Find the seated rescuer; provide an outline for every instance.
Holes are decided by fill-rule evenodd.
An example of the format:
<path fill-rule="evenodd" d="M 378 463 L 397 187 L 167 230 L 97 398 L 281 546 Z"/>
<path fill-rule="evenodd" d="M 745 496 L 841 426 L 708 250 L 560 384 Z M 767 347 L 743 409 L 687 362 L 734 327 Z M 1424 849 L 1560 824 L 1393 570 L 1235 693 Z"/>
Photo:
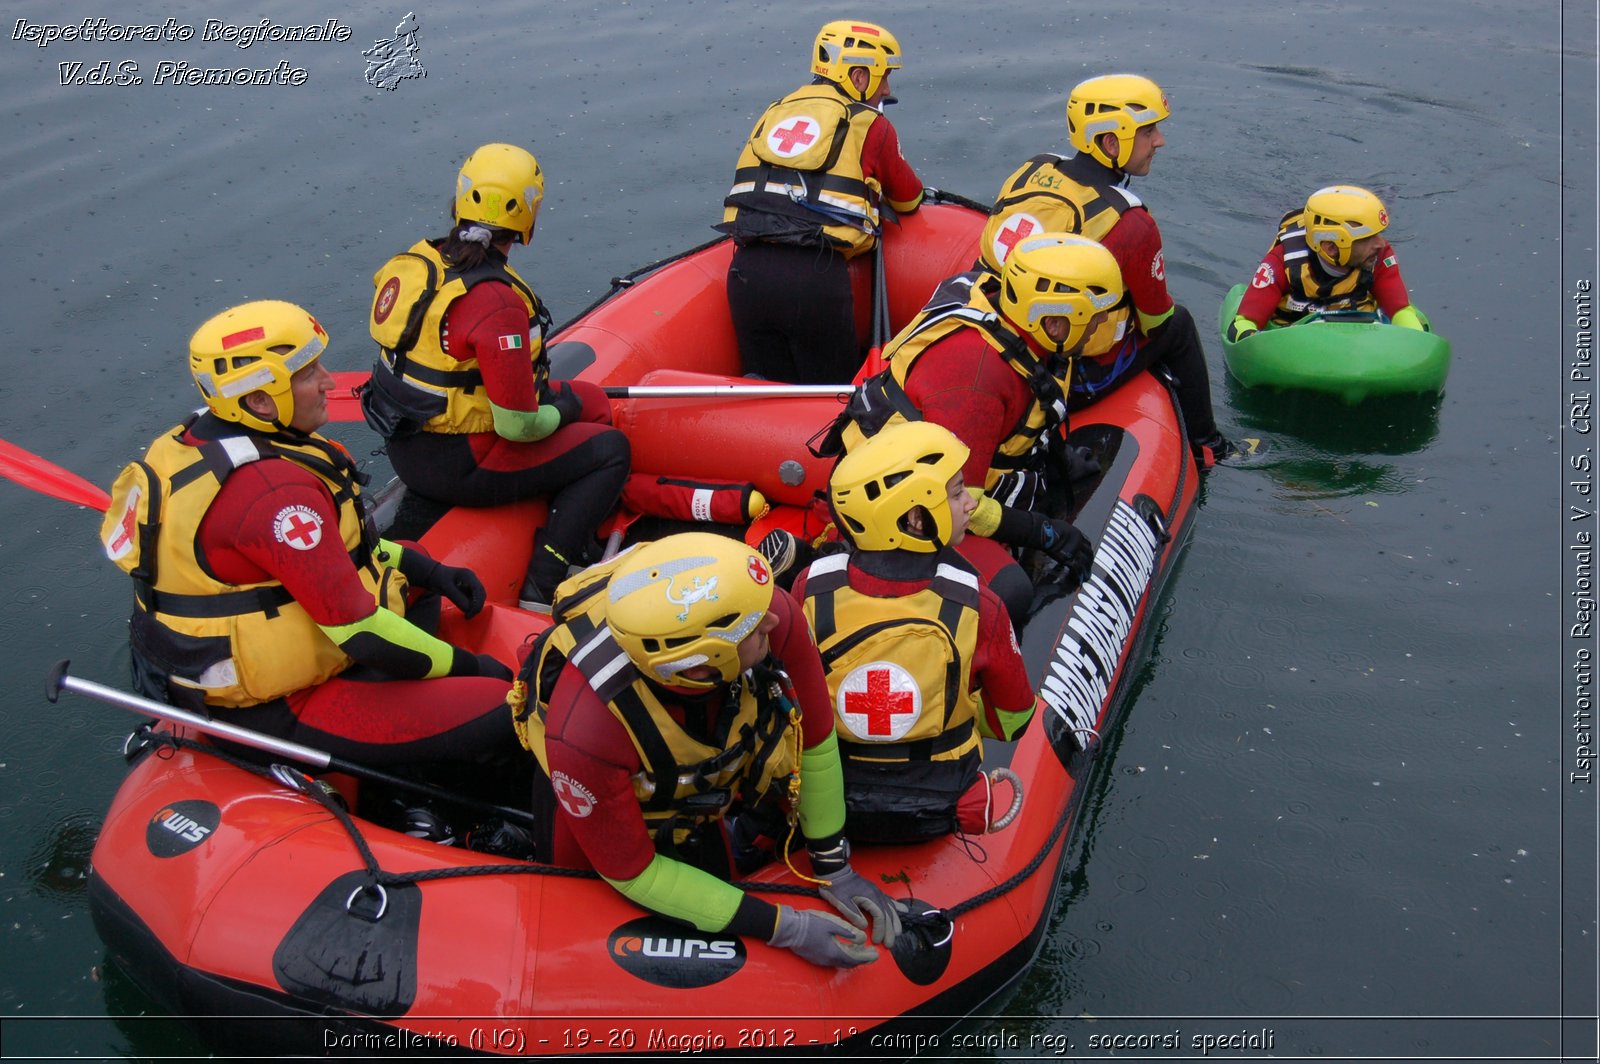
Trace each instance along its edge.
<path fill-rule="evenodd" d="M 1011 741 L 1033 716 L 1035 697 L 1004 605 L 957 550 L 977 501 L 965 489 L 962 469 L 969 451 L 949 430 L 927 421 L 890 425 L 843 456 L 830 477 L 830 499 L 837 527 L 851 550 L 820 557 L 794 585 L 820 650 L 833 703 L 845 784 L 846 830 L 858 841 L 911 842 L 956 831 L 981 835 L 991 822 L 991 779 L 981 771 L 982 737 Z"/>
<path fill-rule="evenodd" d="M 728 298 L 744 373 L 795 383 L 844 383 L 852 380 L 861 363 L 848 261 L 875 248 L 881 232 L 880 203 L 902 214 L 916 210 L 924 196 L 921 181 L 902 155 L 896 130 L 881 110 L 891 97 L 889 75 L 902 67 L 903 55 L 895 35 L 875 23 L 840 20 L 822 26 L 812 51 L 812 82 L 767 107 L 740 154 L 720 229 L 733 237 L 736 247 L 727 278 Z"/>
<path fill-rule="evenodd" d="M 820 659 L 798 605 L 786 592 L 776 591 L 765 559 L 741 542 L 709 533 L 683 533 L 638 547 L 564 582 L 554 605 L 558 624 L 534 646 L 511 697 L 519 735 L 546 771 L 555 797 L 553 853 L 556 864 L 590 866 L 641 907 L 710 932 L 755 936 L 820 965 L 849 967 L 876 959 L 870 941 L 892 947 L 900 926 L 901 905 L 850 867 L 837 742 Z M 730 863 L 723 827 L 730 813 L 751 814 L 765 803 L 780 803 L 793 831 L 796 817 L 824 897 L 847 918 L 767 902 L 725 883 Z"/>
<path fill-rule="evenodd" d="M 259 301 L 234 307 L 203 323 L 190 340 L 189 369 L 209 409 L 158 436 L 141 460 L 126 466 L 115 482 L 101 537 L 108 556 L 135 579 L 130 638 L 134 684 L 143 695 L 200 713 L 221 710 L 228 721 L 372 765 L 473 761 L 510 750 L 503 700 L 512 674 L 500 661 L 443 642 L 407 618 L 406 584 L 438 594 L 416 602 L 413 613 L 437 615 L 437 595 L 444 595 L 470 617 L 482 607 L 485 590 L 471 570 L 438 564 L 417 547 L 379 540 L 363 517 L 360 474 L 344 448 L 316 432 L 327 420 L 326 396 L 334 382 L 320 362 L 328 336 L 311 314 L 287 302 Z"/>
<path fill-rule="evenodd" d="M 1389 215 L 1382 201 L 1367 189 L 1349 185 L 1334 185 L 1312 192 L 1303 208 L 1284 215 L 1271 250 L 1259 265 L 1226 335 L 1233 343 L 1264 327 L 1290 325 L 1307 315 L 1346 311 L 1379 311 L 1395 325 L 1423 331 L 1429 327 L 1411 302 L 1392 247 L 1382 235 L 1389 225 Z"/>
<path fill-rule="evenodd" d="M 947 428 L 971 451 L 962 471 L 968 485 L 984 487 L 966 537 L 955 547 L 1006 604 L 1014 626 L 1021 629 L 1034 589 L 1010 551 L 1036 547 L 1067 568 L 1071 580 L 1086 579 L 1093 560 L 1093 546 L 1069 521 L 1040 512 L 1050 493 L 1064 496 L 1072 480 L 1099 470 L 1094 461 L 1066 444 L 1066 391 L 1074 365 L 1092 336 L 1113 334 L 1126 317 L 1123 286 L 1116 262 L 1106 249 L 1086 238 L 1046 232 L 1020 242 L 1000 277 L 977 270 L 946 279 L 914 320 L 884 349 L 889 368 L 862 384 L 839 421 L 841 443 L 847 451 L 886 424 L 922 419 Z"/>
<path fill-rule="evenodd" d="M 382 350 L 361 399 L 369 424 L 384 437 L 395 472 L 411 490 L 452 505 L 486 506 L 548 496 L 549 518 L 535 536 L 533 553 L 518 600 L 522 608 L 546 612 L 555 586 L 589 554 L 599 524 L 617 502 L 631 457 L 626 436 L 611 427 L 609 403 L 600 387 L 581 381 L 551 381 L 543 340 L 550 317 L 531 289 L 507 264 L 512 242 L 529 243 L 543 194 L 544 178 L 534 155 L 510 144 L 486 144 L 473 152 L 462 165 L 452 207 L 454 226 L 446 238 L 420 241 L 377 270 L 369 328 Z"/>
<path fill-rule="evenodd" d="M 1164 365 L 1174 377 L 1188 437 L 1202 471 L 1235 453 L 1234 445 L 1218 431 L 1213 414 L 1208 372 L 1198 331 L 1187 308 L 1175 304 L 1167 288 L 1160 231 L 1150 211 L 1128 187 L 1132 177 L 1148 175 L 1156 150 L 1166 143 L 1158 124 L 1170 116 L 1166 95 L 1153 81 L 1138 75 L 1118 74 L 1087 79 L 1072 90 L 1066 108 L 1070 143 L 1078 151 L 1070 158 L 1047 153 L 1029 159 L 1004 182 L 980 239 L 979 267 L 998 272 L 1018 240 L 1043 230 L 1075 232 L 1103 243 L 1116 258 L 1136 313 L 1135 328 L 1122 343 L 1079 361 L 1069 397 L 1071 409 L 1078 409 L 1154 364 Z"/>

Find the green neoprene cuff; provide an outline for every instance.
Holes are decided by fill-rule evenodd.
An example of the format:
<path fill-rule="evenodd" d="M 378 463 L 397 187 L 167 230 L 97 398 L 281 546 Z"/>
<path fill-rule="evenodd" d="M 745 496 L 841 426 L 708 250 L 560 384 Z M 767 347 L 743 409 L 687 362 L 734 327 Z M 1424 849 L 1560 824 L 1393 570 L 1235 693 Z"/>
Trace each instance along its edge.
<path fill-rule="evenodd" d="M 663 915 L 687 922 L 704 932 L 717 932 L 727 928 L 745 896 L 742 891 L 708 873 L 680 861 L 656 854 L 640 874 L 629 880 L 606 880 L 633 903 Z"/>
<path fill-rule="evenodd" d="M 560 412 L 551 404 L 541 404 L 536 411 L 529 412 L 504 409 L 491 402 L 494 430 L 499 437 L 518 442 L 535 442 L 550 436 L 560 426 Z"/>
<path fill-rule="evenodd" d="M 837 730 L 819 743 L 801 752 L 801 785 L 798 814 L 802 833 L 808 839 L 825 838 L 839 833 L 844 826 L 845 810 L 842 767 L 838 751 Z"/>
<path fill-rule="evenodd" d="M 369 634 L 388 643 L 410 650 L 427 658 L 431 665 L 425 678 L 436 678 L 450 674 L 455 654 L 453 646 L 425 632 L 401 616 L 380 606 L 369 617 L 351 624 L 339 626 L 319 626 L 335 643 L 341 646 L 358 635 Z"/>

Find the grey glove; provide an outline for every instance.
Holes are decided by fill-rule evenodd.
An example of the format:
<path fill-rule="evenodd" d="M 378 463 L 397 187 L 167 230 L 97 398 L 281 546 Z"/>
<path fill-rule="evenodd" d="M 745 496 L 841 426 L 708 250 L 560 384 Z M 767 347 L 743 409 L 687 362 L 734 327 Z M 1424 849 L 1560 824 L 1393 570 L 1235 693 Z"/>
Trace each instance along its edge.
<path fill-rule="evenodd" d="M 768 943 L 774 947 L 787 949 L 811 963 L 823 966 L 849 968 L 876 960 L 878 951 L 867 945 L 865 933 L 833 915 L 819 910 L 798 910 L 780 904 L 776 928 Z"/>
<path fill-rule="evenodd" d="M 820 890 L 821 896 L 838 910 L 854 926 L 865 931 L 870 929 L 872 943 L 892 947 L 901 929 L 901 914 L 906 911 L 904 906 L 854 870 L 848 863 L 850 851 L 848 842 L 842 840 L 826 850 L 808 846 L 814 873 L 826 883 Z"/>

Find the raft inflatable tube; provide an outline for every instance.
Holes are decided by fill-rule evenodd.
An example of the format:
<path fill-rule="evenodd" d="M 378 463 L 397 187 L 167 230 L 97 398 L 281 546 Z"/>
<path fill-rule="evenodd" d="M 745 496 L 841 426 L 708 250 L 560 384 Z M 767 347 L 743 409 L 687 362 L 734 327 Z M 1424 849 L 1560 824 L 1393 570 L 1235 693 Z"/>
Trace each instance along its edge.
<path fill-rule="evenodd" d="M 1088 785 L 1102 765 L 1102 739 L 1124 712 L 1158 597 L 1189 535 L 1199 481 L 1169 387 L 1147 374 L 1073 417 L 1072 443 L 1092 448 L 1103 471 L 1080 485 L 1070 515 L 1098 547 L 1090 580 L 1069 592 L 1030 555 L 1040 593 L 1019 641 L 1041 700 L 1037 718 L 1015 743 L 985 743 L 986 768 L 1008 767 L 1023 780 L 1027 796 L 1009 826 L 964 843 L 953 836 L 914 845 L 858 847 L 854 867 L 908 901 L 916 919 L 892 951 L 853 971 L 816 967 L 765 943 L 692 930 L 639 909 L 594 875 L 437 844 L 377 824 L 361 800 L 371 785 L 334 777 L 352 812 L 343 812 L 325 791 L 230 760 L 210 742 L 171 726 L 142 729 L 94 850 L 88 892 L 94 922 L 114 962 L 156 1000 L 226 1051 L 359 1055 L 378 1049 L 538 1056 L 901 1045 L 979 1012 L 1023 975 L 1042 946 Z M 554 337 L 553 354 L 603 386 L 693 375 L 736 384 L 737 361 L 723 288 L 730 246 L 719 241 L 634 277 Z M 693 475 L 704 465 L 765 479 L 839 410 L 836 397 L 765 403 L 737 399 L 720 412 L 726 425 L 686 416 L 678 429 L 645 398 L 617 401 L 617 424 L 634 430 L 637 467 Z M 446 603 L 441 635 L 508 660 L 550 621 L 514 608 L 518 577 L 542 503 L 450 511 L 422 540 L 437 559 L 484 573 L 491 602 L 469 622 Z M 892 324 L 903 326 L 944 276 L 969 264 L 985 213 L 965 206 L 935 202 L 890 228 L 886 244 Z M 775 902 L 827 907 L 779 861 L 739 884 Z M 809 507 L 781 500 L 747 540 L 776 525 L 803 528 Z M 819 471 L 797 457 L 807 490 Z M 729 454 L 748 453 L 749 466 L 728 465 Z"/>
<path fill-rule="evenodd" d="M 1370 396 L 1441 393 L 1450 366 L 1451 344 L 1438 334 L 1399 327 L 1364 314 L 1307 318 L 1290 326 L 1264 329 L 1232 344 L 1226 339 L 1227 326 L 1233 321 L 1246 286 L 1239 284 L 1230 289 L 1222 304 L 1218 321 L 1228 371 L 1245 386 L 1318 391 L 1338 395 L 1353 405 Z"/>

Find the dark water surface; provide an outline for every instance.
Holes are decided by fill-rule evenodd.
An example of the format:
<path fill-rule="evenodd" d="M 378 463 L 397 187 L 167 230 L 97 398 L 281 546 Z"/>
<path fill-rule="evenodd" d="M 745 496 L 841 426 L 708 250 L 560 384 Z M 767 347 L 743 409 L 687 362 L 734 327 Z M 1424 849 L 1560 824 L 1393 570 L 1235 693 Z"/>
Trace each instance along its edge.
<path fill-rule="evenodd" d="M 809 40 L 824 19 L 865 14 L 895 29 L 909 54 L 891 114 L 925 182 L 984 200 L 1026 155 L 1066 147 L 1062 104 L 1071 85 L 1092 74 L 1133 68 L 1163 83 L 1175 109 L 1151 177 L 1136 185 L 1164 226 L 1169 283 L 1208 335 L 1226 287 L 1249 276 L 1280 215 L 1318 185 L 1349 180 L 1379 190 L 1414 299 L 1456 347 L 1443 401 L 1344 406 L 1250 394 L 1226 380 L 1217 343 L 1208 342 L 1220 422 L 1233 433 L 1274 438 L 1274 464 L 1210 477 L 1191 544 L 1157 612 L 1152 653 L 1074 840 L 1062 900 L 1038 964 L 972 1048 L 930 1047 L 927 1056 L 1106 1057 L 1105 1035 L 1176 1036 L 1167 1058 L 1196 1055 L 1195 1035 L 1236 1036 L 1212 1057 L 1593 1058 L 1595 788 L 1574 781 L 1589 690 L 1573 665 L 1595 645 L 1567 634 L 1588 580 L 1573 549 L 1594 518 L 1571 521 L 1568 455 L 1592 454 L 1593 437 L 1568 402 L 1593 386 L 1568 380 L 1581 279 L 1595 280 L 1595 5 L 1341 2 L 1044 4 L 655 2 L 442 4 L 420 12 L 423 78 L 386 92 L 365 85 L 362 49 L 389 35 L 408 8 L 342 4 L 202 5 L 176 0 L 161 5 L 8 4 L 0 61 L 6 129 L 0 223 L 13 249 L 5 259 L 4 438 L 102 483 L 196 399 L 183 367 L 187 334 L 210 313 L 249 298 L 285 298 L 311 307 L 331 332 L 330 366 L 353 371 L 371 361 L 363 324 L 373 270 L 391 253 L 441 228 L 456 166 L 481 141 L 512 140 L 535 150 L 550 180 L 535 246 L 514 259 L 563 321 L 602 292 L 609 277 L 708 239 L 740 140 L 763 104 L 800 84 Z M 0 483 L 0 677 L 9 710 L 0 767 L 0 1013 L 6 1055 L 151 1056 L 205 1052 L 111 969 L 89 922 L 83 876 L 99 819 L 121 777 L 120 744 L 134 718 L 77 698 L 52 707 L 40 695 L 49 662 L 70 656 L 79 675 L 124 683 L 127 581 L 98 554 L 95 514 Z M 49 44 L 14 39 L 16 18 L 47 24 L 90 17 L 195 26 L 191 42 Z M 265 16 L 289 25 L 340 19 L 348 43 L 201 42 L 207 18 L 251 24 Z M 240 87 L 154 85 L 160 60 L 210 67 L 304 67 L 303 85 Z M 61 85 L 58 63 L 136 62 L 143 85 Z M 375 441 L 354 427 L 341 435 L 361 452 Z"/>

